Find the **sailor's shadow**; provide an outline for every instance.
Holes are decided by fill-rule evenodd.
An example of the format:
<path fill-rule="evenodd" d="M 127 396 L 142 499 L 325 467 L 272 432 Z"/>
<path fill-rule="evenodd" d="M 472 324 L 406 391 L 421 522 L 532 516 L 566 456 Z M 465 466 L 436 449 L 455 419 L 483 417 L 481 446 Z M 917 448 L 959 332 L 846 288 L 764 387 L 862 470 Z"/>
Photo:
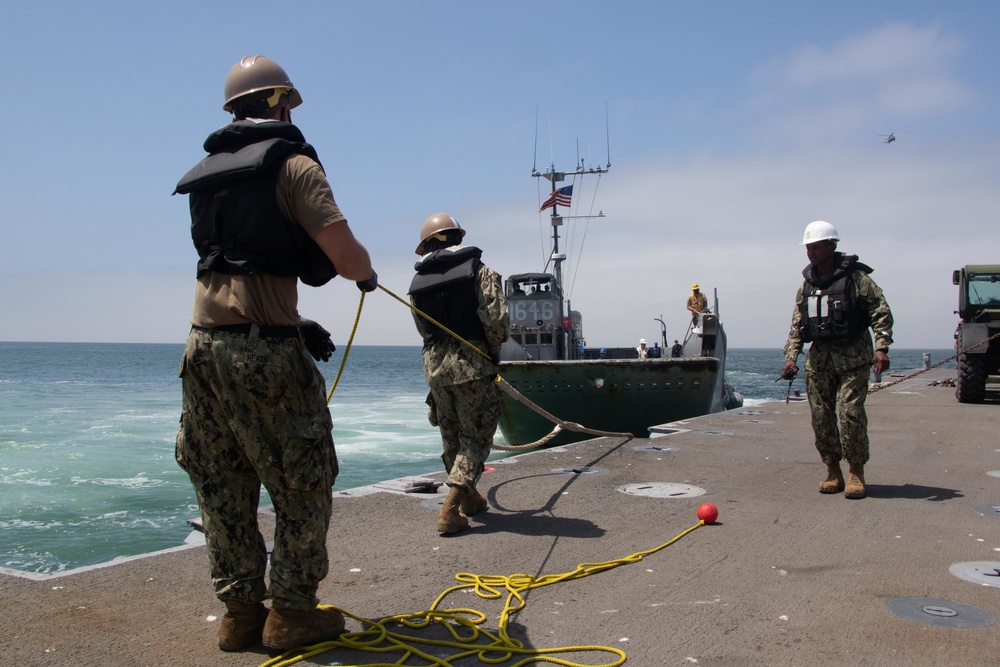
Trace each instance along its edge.
<path fill-rule="evenodd" d="M 891 485 L 867 483 L 866 488 L 867 497 L 889 499 L 895 498 L 904 499 L 938 501 L 952 500 L 964 497 L 963 493 L 955 489 L 925 486 L 913 484 Z"/>
<path fill-rule="evenodd" d="M 607 531 L 588 519 L 555 516 L 553 513 L 559 500 L 563 498 L 565 493 L 584 473 L 571 474 L 567 476 L 563 473 L 545 473 L 537 475 L 517 478 L 505 481 L 490 489 L 487 495 L 491 510 L 475 515 L 476 530 L 485 533 L 500 532 L 539 536 L 596 538 L 604 535 Z M 508 510 L 498 499 L 498 492 L 511 483 L 521 483 L 530 478 L 551 478 L 555 475 L 565 476 L 567 481 L 555 490 L 543 506 L 532 509 Z M 580 469 L 593 467 L 633 439 L 630 435 L 626 438 L 607 438 L 612 443 L 590 462 L 580 465 Z"/>
<path fill-rule="evenodd" d="M 607 532 L 588 519 L 554 516 L 549 513 L 532 510 L 519 512 L 500 512 L 492 506 L 489 511 L 478 513 L 474 518 L 475 526 L 474 530 L 478 533 L 505 533 L 538 536 L 589 538 L 600 538 Z"/>
<path fill-rule="evenodd" d="M 388 632 L 395 633 L 391 640 L 378 641 L 373 629 L 366 625 L 363 629 L 371 629 L 372 634 L 360 635 L 351 640 L 368 645 L 372 650 L 367 651 L 350 646 L 335 646 L 304 661 L 303 665 L 385 665 L 388 655 L 395 659 L 410 648 L 429 651 L 441 658 L 454 659 L 456 654 L 487 648 L 490 641 L 489 636 L 481 635 L 474 641 L 477 629 L 452 621 L 434 621 L 423 627 L 408 627 L 399 623 L 386 623 L 385 628 Z M 526 628 L 510 621 L 507 626 L 508 636 L 522 642 L 525 649 L 533 650 Z M 461 606 L 478 609 L 486 614 L 498 604 L 494 601 L 489 601 L 474 597 L 474 601 L 466 602 Z M 278 652 L 258 647 L 249 651 L 272 658 L 268 664 L 277 662 Z M 498 627 L 488 621 L 477 626 L 480 631 L 496 635 Z M 503 650 L 483 652 L 483 658 L 494 660 L 502 658 Z M 453 631 L 467 644 L 461 649 L 443 644 L 457 642 Z M 348 621 L 348 633 L 357 632 L 359 624 L 355 621 Z M 446 664 L 483 664 L 482 659 L 471 662 L 451 663 Z M 446 601 L 438 609 L 447 610 L 452 607 Z M 414 618 L 410 621 L 419 621 L 424 619 Z M 337 662 L 328 662 L 335 657 Z M 395 662 L 391 664 L 411 664 Z"/>

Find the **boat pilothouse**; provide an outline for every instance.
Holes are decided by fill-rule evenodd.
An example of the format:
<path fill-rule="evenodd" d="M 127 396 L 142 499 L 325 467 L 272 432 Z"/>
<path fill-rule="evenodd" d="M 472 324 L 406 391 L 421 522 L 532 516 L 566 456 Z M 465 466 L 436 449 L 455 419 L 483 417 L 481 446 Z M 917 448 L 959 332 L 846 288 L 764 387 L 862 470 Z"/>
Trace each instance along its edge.
<path fill-rule="evenodd" d="M 562 289 L 555 275 L 545 273 L 525 273 L 510 276 L 506 281 L 505 290 L 511 323 L 511 344 L 501 351 L 501 360 L 553 360 L 581 358 L 584 345 L 582 334 L 582 317 L 579 312 L 570 310 L 565 314 Z"/>

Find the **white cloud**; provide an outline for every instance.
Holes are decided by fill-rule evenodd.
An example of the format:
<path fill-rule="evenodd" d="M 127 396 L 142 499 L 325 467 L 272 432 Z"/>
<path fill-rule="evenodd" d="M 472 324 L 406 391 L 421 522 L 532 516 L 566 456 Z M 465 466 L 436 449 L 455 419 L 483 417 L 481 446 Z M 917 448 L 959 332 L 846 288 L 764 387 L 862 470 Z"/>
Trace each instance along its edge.
<path fill-rule="evenodd" d="M 955 77 L 954 68 L 965 46 L 958 38 L 944 33 L 938 26 L 914 26 L 897 24 L 849 37 L 828 48 L 811 45 L 757 67 L 750 76 L 759 91 L 750 101 L 748 109 L 762 119 L 761 127 L 769 133 L 794 137 L 803 143 L 808 139 L 871 135 L 874 123 L 889 123 L 879 130 L 885 133 L 898 130 L 898 125 L 965 109 L 976 100 L 975 92 Z"/>

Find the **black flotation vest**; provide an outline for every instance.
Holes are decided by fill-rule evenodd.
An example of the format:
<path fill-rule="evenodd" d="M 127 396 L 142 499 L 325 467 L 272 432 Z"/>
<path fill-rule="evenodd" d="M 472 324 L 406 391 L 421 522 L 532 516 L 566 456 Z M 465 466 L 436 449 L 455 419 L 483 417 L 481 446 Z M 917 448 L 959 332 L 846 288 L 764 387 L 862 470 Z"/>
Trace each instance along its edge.
<path fill-rule="evenodd" d="M 867 274 L 873 271 L 871 267 L 859 262 L 857 256 L 836 254 L 840 261 L 830 277 L 822 281 L 817 277 L 811 264 L 804 269 L 803 299 L 800 308 L 801 319 L 800 336 L 803 342 L 832 340 L 850 338 L 870 327 L 870 320 L 867 312 L 859 308 L 852 298 L 852 274 L 856 271 L 862 271 Z"/>
<path fill-rule="evenodd" d="M 334 265 L 301 226 L 283 215 L 274 194 L 282 164 L 293 154 L 306 155 L 319 163 L 317 153 L 293 124 L 274 121 L 242 120 L 228 125 L 208 136 L 203 146 L 209 154 L 183 177 L 175 189 L 175 194 L 190 194 L 191 228 L 192 239 L 199 255 L 197 274 L 200 278 L 207 270 L 236 275 L 263 273 L 281 276 L 298 276 L 306 285 L 321 286 L 337 275 Z"/>
<path fill-rule="evenodd" d="M 482 265 L 480 249 L 472 246 L 458 246 L 434 251 L 415 264 L 416 275 L 412 280 L 409 291 L 416 307 L 466 340 L 486 340 L 485 330 L 477 314 L 478 304 L 475 287 L 478 271 Z M 426 348 L 447 333 L 431 322 L 424 319 L 428 332 L 424 337 L 423 343 Z"/>

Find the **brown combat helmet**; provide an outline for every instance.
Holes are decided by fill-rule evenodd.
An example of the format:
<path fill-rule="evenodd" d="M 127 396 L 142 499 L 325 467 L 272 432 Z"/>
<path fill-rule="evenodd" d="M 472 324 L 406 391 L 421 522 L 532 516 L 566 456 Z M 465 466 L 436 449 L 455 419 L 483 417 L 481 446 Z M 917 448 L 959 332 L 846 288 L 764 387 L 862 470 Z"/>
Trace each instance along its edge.
<path fill-rule="evenodd" d="M 452 216 L 444 213 L 437 213 L 430 216 L 423 222 L 420 233 L 420 242 L 416 248 L 415 252 L 419 255 L 425 255 L 425 242 L 429 240 L 433 235 L 443 232 L 454 230 L 461 232 L 461 238 L 464 238 L 466 232 Z"/>
<path fill-rule="evenodd" d="M 233 113 L 232 102 L 240 97 L 260 91 L 277 88 L 283 88 L 288 89 L 289 101 L 289 108 L 294 108 L 302 104 L 302 98 L 283 68 L 275 62 L 261 55 L 244 57 L 233 66 L 226 79 L 224 90 L 225 102 L 223 109 L 228 112 Z"/>

